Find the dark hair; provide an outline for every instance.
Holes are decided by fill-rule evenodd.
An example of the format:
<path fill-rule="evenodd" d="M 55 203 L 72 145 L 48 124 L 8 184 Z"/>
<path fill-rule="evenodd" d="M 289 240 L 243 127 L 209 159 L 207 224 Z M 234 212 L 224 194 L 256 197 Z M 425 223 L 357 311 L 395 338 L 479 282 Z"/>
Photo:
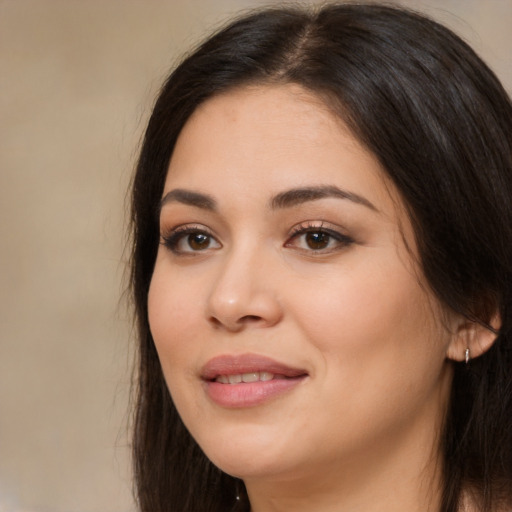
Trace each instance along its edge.
<path fill-rule="evenodd" d="M 180 64 L 164 84 L 149 121 L 133 183 L 132 214 L 133 238 L 132 283 L 140 343 L 137 397 L 133 450 L 138 499 L 142 512 L 221 512 L 250 509 L 242 482 L 222 472 L 210 463 L 182 424 L 166 386 L 148 324 L 147 296 L 159 241 L 158 207 L 175 141 L 188 118 L 201 103 L 215 95 L 245 84 L 295 83 L 314 93 L 347 124 L 359 141 L 375 155 L 399 191 L 413 223 L 422 269 L 433 291 L 444 306 L 488 328 L 492 312 L 501 314 L 501 328 L 491 349 L 468 366 L 454 362 L 453 389 L 442 438 L 444 487 L 442 512 L 455 512 L 460 505 L 462 489 L 470 489 L 485 512 L 512 499 L 512 359 L 511 355 L 512 289 L 512 105 L 500 82 L 467 44 L 441 25 L 415 13 L 381 5 L 327 5 L 316 10 L 289 8 L 266 9 L 238 19 L 206 41 Z"/>

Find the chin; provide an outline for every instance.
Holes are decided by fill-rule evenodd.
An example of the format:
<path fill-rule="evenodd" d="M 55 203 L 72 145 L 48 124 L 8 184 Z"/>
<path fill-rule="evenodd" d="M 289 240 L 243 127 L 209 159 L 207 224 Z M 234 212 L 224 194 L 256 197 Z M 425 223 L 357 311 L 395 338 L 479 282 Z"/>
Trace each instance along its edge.
<path fill-rule="evenodd" d="M 268 457 L 259 457 L 245 458 L 220 456 L 209 459 L 224 472 L 232 476 L 244 480 L 271 477 L 280 474 L 287 473 L 290 468 L 287 468 L 283 461 L 277 461 Z"/>
<path fill-rule="evenodd" d="M 286 450 L 284 446 L 279 446 L 279 438 L 276 434 L 268 435 L 257 434 L 253 431 L 222 436 L 217 436 L 204 442 L 198 441 L 205 454 L 213 464 L 229 475 L 243 479 L 253 477 L 260 477 L 273 474 L 282 473 L 291 462 L 284 456 L 293 453 L 290 449 Z"/>

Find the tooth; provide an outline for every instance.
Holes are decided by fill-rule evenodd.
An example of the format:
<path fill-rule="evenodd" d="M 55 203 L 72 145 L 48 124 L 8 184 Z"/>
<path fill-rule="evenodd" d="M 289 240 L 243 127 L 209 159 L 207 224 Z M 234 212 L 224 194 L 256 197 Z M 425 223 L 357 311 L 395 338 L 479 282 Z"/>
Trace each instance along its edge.
<path fill-rule="evenodd" d="M 257 382 L 259 379 L 259 372 L 254 372 L 250 373 L 245 373 L 240 377 L 242 377 L 242 381 L 246 383 L 255 382 Z"/>
<path fill-rule="evenodd" d="M 253 372 L 242 374 L 223 375 L 219 375 L 214 381 L 224 384 L 237 384 L 242 382 L 246 383 L 250 383 L 260 381 L 265 382 L 274 379 L 282 379 L 286 377 L 279 375 L 275 375 L 272 373 L 263 371 L 261 372 Z"/>

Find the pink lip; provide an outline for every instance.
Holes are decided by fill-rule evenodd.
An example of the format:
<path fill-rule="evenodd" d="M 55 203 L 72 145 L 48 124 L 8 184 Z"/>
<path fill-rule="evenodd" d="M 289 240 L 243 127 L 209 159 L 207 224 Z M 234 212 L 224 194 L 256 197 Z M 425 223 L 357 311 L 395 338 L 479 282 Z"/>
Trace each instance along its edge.
<path fill-rule="evenodd" d="M 303 381 L 308 375 L 304 369 L 291 367 L 267 357 L 255 354 L 243 354 L 239 355 L 225 355 L 216 357 L 207 362 L 201 372 L 207 394 L 211 400 L 222 407 L 231 408 L 242 408 L 256 406 L 289 391 Z M 218 377 L 224 375 L 235 375 L 255 372 L 268 372 L 280 377 L 267 381 L 259 381 L 250 383 L 226 384 L 214 381 Z"/>

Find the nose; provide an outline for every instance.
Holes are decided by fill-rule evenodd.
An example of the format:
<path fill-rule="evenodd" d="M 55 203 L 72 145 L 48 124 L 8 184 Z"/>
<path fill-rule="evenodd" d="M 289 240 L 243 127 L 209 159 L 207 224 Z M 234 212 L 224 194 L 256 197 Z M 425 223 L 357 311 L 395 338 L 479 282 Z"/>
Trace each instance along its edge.
<path fill-rule="evenodd" d="M 233 253 L 220 267 L 208 299 L 207 310 L 208 320 L 217 328 L 221 328 L 231 332 L 237 332 L 250 327 L 270 327 L 276 324 L 281 320 L 283 313 L 279 298 L 279 291 L 278 272 L 270 262 L 264 260 L 255 253 L 246 250 L 246 254 Z"/>

